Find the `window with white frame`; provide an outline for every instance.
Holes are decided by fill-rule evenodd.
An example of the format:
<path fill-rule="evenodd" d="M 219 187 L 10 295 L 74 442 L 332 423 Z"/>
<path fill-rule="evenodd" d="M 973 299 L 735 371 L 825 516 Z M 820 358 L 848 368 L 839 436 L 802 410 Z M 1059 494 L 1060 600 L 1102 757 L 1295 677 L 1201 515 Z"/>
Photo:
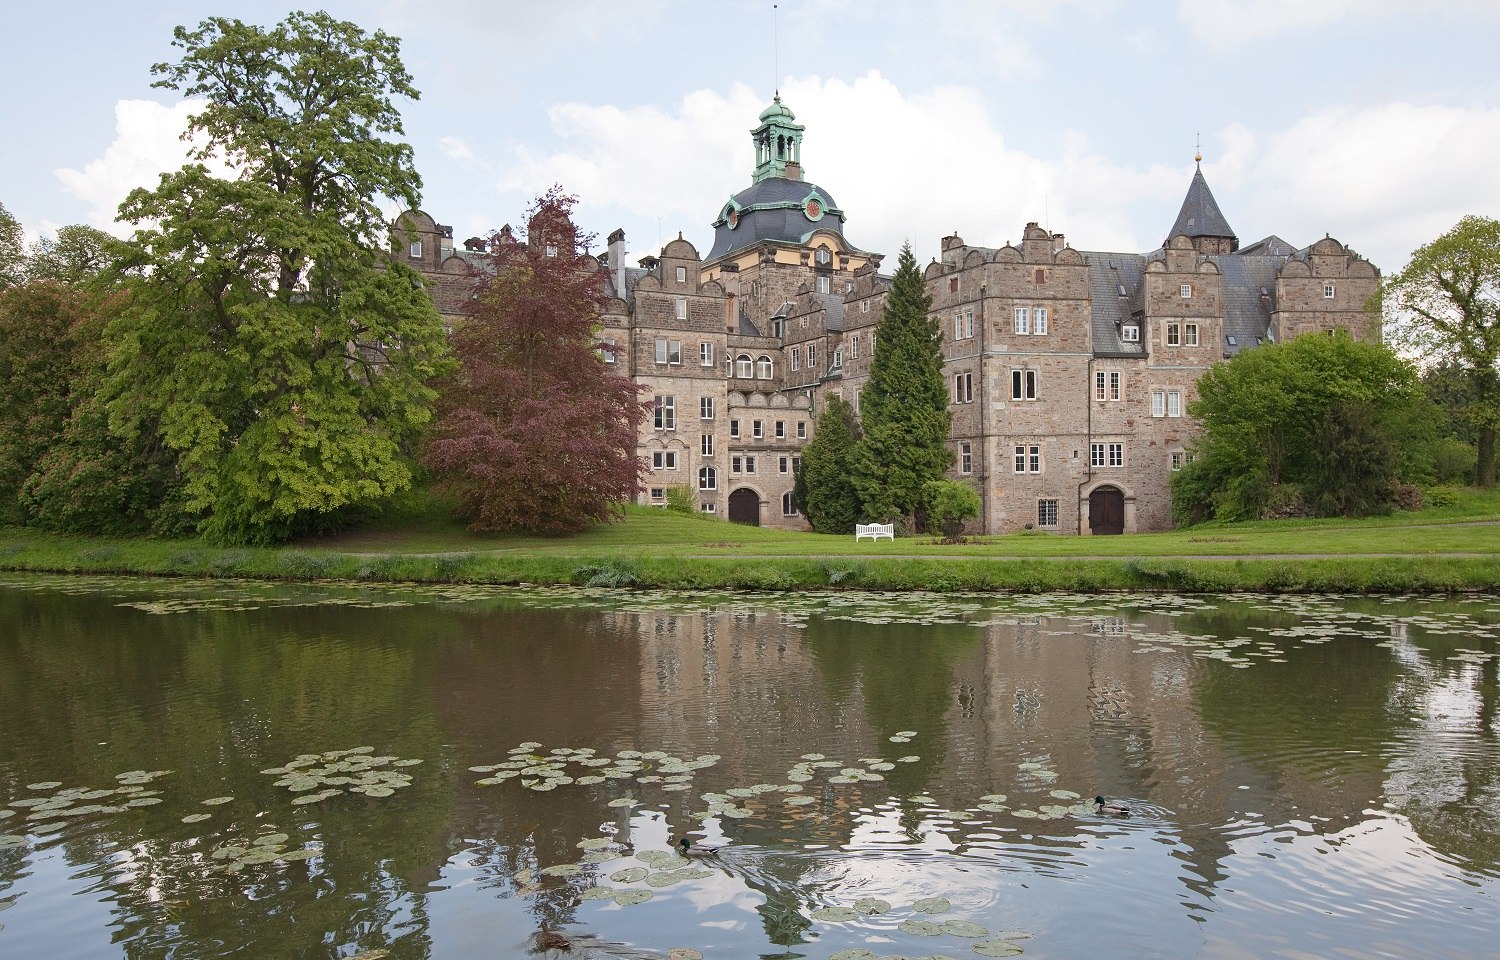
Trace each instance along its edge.
<path fill-rule="evenodd" d="M 860 356 L 860 342 L 861 338 L 859 334 L 855 333 L 849 338 L 849 354 L 851 359 L 858 359 Z"/>
<path fill-rule="evenodd" d="M 967 310 L 954 313 L 954 340 L 968 339 L 974 337 L 973 326 L 973 310 Z"/>
<path fill-rule="evenodd" d="M 653 501 L 664 500 L 665 498 L 665 488 L 650 488 L 649 493 L 650 497 Z"/>
<path fill-rule="evenodd" d="M 711 367 L 715 364 L 714 351 L 714 344 L 711 342 L 700 342 L 700 366 L 707 367 Z"/>
<path fill-rule="evenodd" d="M 676 426 L 675 417 L 675 397 L 670 395 L 656 395 L 653 400 L 654 422 L 654 428 L 661 430 L 675 430 Z"/>
<path fill-rule="evenodd" d="M 703 502 L 699 505 L 702 512 L 711 514 L 716 513 L 716 504 L 712 502 Z"/>
<path fill-rule="evenodd" d="M 556 245 L 545 245 L 544 252 L 545 256 L 549 258 L 555 258 L 558 253 L 558 249 Z"/>
<path fill-rule="evenodd" d="M 1123 466 L 1123 443 L 1115 442 L 1111 442 L 1103 444 L 1092 444 L 1091 447 L 1103 447 L 1103 462 L 1094 464 L 1098 466 L 1118 467 Z"/>
<path fill-rule="evenodd" d="M 790 462 L 790 458 L 784 455 L 779 457 L 778 458 L 778 472 L 781 474 L 786 474 L 789 472 Z"/>
<path fill-rule="evenodd" d="M 756 457 L 752 455 L 746 455 L 744 458 L 744 472 L 747 474 L 756 474 Z"/>
<path fill-rule="evenodd" d="M 1166 397 L 1166 415 L 1169 417 L 1182 417 L 1182 398 L 1180 390 L 1168 390 Z"/>
<path fill-rule="evenodd" d="M 800 368 L 800 351 L 794 346 L 789 352 L 790 366 L 790 370 L 796 373 Z"/>
<path fill-rule="evenodd" d="M 959 444 L 959 472 L 964 475 L 969 475 L 973 473 L 972 449 L 972 445 L 970 441 L 961 441 Z"/>
<path fill-rule="evenodd" d="M 820 294 L 828 294 L 830 290 L 829 280 L 829 276 L 819 276 L 817 279 L 817 292 Z"/>
<path fill-rule="evenodd" d="M 736 359 L 736 376 L 741 378 L 752 379 L 754 374 L 753 365 L 753 359 L 747 354 L 740 354 Z"/>
<path fill-rule="evenodd" d="M 703 457 L 712 457 L 714 454 L 714 438 L 712 434 L 701 434 L 700 452 Z"/>
<path fill-rule="evenodd" d="M 1179 451 L 1175 451 L 1170 453 L 1170 470 L 1177 471 L 1181 469 L 1183 465 L 1183 453 Z"/>
<path fill-rule="evenodd" d="M 1014 332 L 1019 335 L 1029 335 L 1031 330 L 1030 319 L 1030 308 L 1026 307 L 1016 307 L 1014 310 Z"/>
<path fill-rule="evenodd" d="M 687 279 L 687 270 L 685 266 L 677 266 L 675 269 L 676 279 L 678 283 L 685 283 Z"/>
<path fill-rule="evenodd" d="M 1169 322 L 1166 326 L 1166 346 L 1181 346 L 1181 325 L 1176 322 Z"/>
<path fill-rule="evenodd" d="M 653 451 L 653 470 L 677 470 L 677 455 L 676 451 Z"/>
<path fill-rule="evenodd" d="M 737 475 L 743 473 L 743 463 L 744 459 L 743 455 L 736 455 L 731 457 L 731 473 Z"/>
<path fill-rule="evenodd" d="M 1038 499 L 1037 524 L 1038 528 L 1055 528 L 1059 526 L 1058 515 L 1058 500 L 1053 498 Z"/>
<path fill-rule="evenodd" d="M 1122 342 L 1133 343 L 1139 342 L 1139 327 L 1134 324 L 1128 324 L 1121 327 L 1121 338 Z"/>
<path fill-rule="evenodd" d="M 816 370 L 816 344 L 810 343 L 807 346 L 807 368 L 811 371 Z"/>
<path fill-rule="evenodd" d="M 422 241 L 418 239 L 410 241 L 409 248 L 409 257 L 412 259 L 421 259 L 423 250 Z"/>
<path fill-rule="evenodd" d="M 960 404 L 973 402 L 973 376 L 972 371 L 955 375 L 954 382 L 954 403 Z"/>
<path fill-rule="evenodd" d="M 1095 371 L 1094 397 L 1096 401 L 1120 401 L 1122 396 L 1121 388 L 1122 384 L 1120 371 Z"/>
<path fill-rule="evenodd" d="M 775 421 L 774 430 L 774 435 L 776 439 L 785 439 L 786 435 L 786 422 L 779 420 Z"/>
<path fill-rule="evenodd" d="M 1047 308 L 1039 307 L 1033 308 L 1033 320 L 1032 327 L 1034 335 L 1046 335 L 1048 331 L 1049 312 Z"/>
<path fill-rule="evenodd" d="M 782 495 L 782 510 L 783 516 L 793 516 L 797 514 L 793 504 L 792 494 L 788 492 Z"/>
<path fill-rule="evenodd" d="M 1014 472 L 1018 474 L 1041 472 L 1041 457 L 1039 445 L 1014 445 Z"/>
<path fill-rule="evenodd" d="M 877 332 L 872 330 L 869 335 L 870 345 L 870 352 L 872 357 L 874 356 L 877 346 Z"/>
<path fill-rule="evenodd" d="M 1161 417 L 1165 416 L 1165 390 L 1153 390 L 1151 393 L 1151 417 Z"/>
<path fill-rule="evenodd" d="M 757 419 L 752 422 L 752 438 L 758 440 L 764 438 L 763 421 Z"/>
<path fill-rule="evenodd" d="M 699 473 L 699 490 L 711 490 L 716 489 L 716 471 L 714 467 L 710 466 L 705 466 L 700 468 Z"/>
<path fill-rule="evenodd" d="M 768 380 L 772 378 L 773 374 L 773 362 L 769 356 L 763 355 L 757 359 L 756 364 L 757 379 Z"/>
<path fill-rule="evenodd" d="M 681 341 L 658 338 L 655 341 L 655 356 L 657 364 L 666 365 L 682 365 L 682 346 Z"/>
<path fill-rule="evenodd" d="M 1334 299 L 1336 292 L 1335 284 L 1331 282 L 1326 282 L 1323 287 L 1323 295 L 1324 299 Z"/>
<path fill-rule="evenodd" d="M 700 397 L 700 419 L 705 420 L 713 420 L 715 415 L 714 400 L 712 397 Z"/>
<path fill-rule="evenodd" d="M 1199 346 L 1199 325 L 1195 323 L 1186 323 L 1184 326 L 1184 346 Z"/>
<path fill-rule="evenodd" d="M 798 421 L 797 424 L 796 435 L 799 440 L 806 439 L 807 435 L 807 425 L 805 421 Z"/>
<path fill-rule="evenodd" d="M 686 298 L 677 298 L 675 305 L 675 314 L 677 319 L 685 321 L 688 317 L 688 302 Z"/>
<path fill-rule="evenodd" d="M 616 344 L 614 338 L 610 337 L 605 337 L 600 340 L 599 354 L 604 363 L 613 364 L 617 362 L 616 349 Z"/>
<path fill-rule="evenodd" d="M 1190 299 L 1193 293 L 1193 289 L 1191 283 L 1185 283 L 1180 285 L 1180 299 Z"/>
<path fill-rule="evenodd" d="M 1037 370 L 1012 370 L 1012 400 L 1018 401 L 1027 400 L 1036 400 L 1038 395 L 1037 380 Z"/>
<path fill-rule="evenodd" d="M 841 345 L 835 347 L 833 356 L 832 367 L 833 370 L 842 370 L 844 357 L 844 347 Z"/>
<path fill-rule="evenodd" d="M 729 423 L 730 429 L 729 433 L 732 439 L 738 439 L 740 436 L 740 421 L 737 419 L 731 419 Z"/>

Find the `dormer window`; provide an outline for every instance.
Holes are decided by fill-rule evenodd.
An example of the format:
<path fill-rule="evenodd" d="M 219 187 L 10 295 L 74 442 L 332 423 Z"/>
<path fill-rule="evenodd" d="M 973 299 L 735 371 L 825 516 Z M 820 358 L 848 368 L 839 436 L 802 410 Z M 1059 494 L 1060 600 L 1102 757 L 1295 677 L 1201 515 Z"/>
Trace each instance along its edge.
<path fill-rule="evenodd" d="M 826 266 L 830 264 L 831 260 L 831 252 L 825 247 L 821 247 L 817 249 L 816 257 L 816 261 L 819 265 Z"/>
<path fill-rule="evenodd" d="M 1121 328 L 1121 338 L 1122 342 L 1134 343 L 1139 342 L 1139 327 L 1133 324 L 1126 325 Z"/>

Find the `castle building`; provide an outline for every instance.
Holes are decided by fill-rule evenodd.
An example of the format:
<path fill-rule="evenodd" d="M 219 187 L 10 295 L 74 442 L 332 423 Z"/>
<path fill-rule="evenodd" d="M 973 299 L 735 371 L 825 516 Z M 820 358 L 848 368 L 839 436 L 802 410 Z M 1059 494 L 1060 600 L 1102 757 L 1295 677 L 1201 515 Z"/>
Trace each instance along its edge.
<path fill-rule="evenodd" d="M 1096 535 L 1170 528 L 1170 476 L 1189 459 L 1196 428 L 1186 414 L 1199 378 L 1212 364 L 1262 343 L 1339 330 L 1372 342 L 1381 334 L 1362 309 L 1380 282 L 1377 268 L 1331 236 L 1300 249 L 1274 235 L 1242 247 L 1202 175 L 1201 158 L 1179 212 L 1158 250 L 1145 253 L 1078 250 L 1036 223 L 1026 224 L 1018 243 L 986 249 L 949 235 L 924 275 L 943 349 L 952 416 L 953 477 L 972 480 L 982 494 L 977 532 L 996 534 L 1026 529 Z M 803 178 L 802 127 L 777 95 L 751 132 L 756 158 L 750 186 L 729 197 L 713 222 L 714 240 L 706 258 L 682 235 L 628 268 L 623 231 L 613 233 L 600 260 L 608 290 L 600 337 L 620 374 L 642 385 L 653 411 L 641 428 L 638 452 L 649 467 L 639 502 L 664 505 L 668 488 L 688 486 L 702 511 L 750 524 L 807 529 L 790 502 L 795 469 L 827 395 L 838 393 L 858 411 L 889 283 L 878 271 L 882 257 L 854 246 L 844 235 L 845 214 L 826 189 Z M 411 264 L 423 273 L 445 318 L 461 319 L 480 239 L 454 251 L 451 231 L 420 211 L 405 214 Z"/>

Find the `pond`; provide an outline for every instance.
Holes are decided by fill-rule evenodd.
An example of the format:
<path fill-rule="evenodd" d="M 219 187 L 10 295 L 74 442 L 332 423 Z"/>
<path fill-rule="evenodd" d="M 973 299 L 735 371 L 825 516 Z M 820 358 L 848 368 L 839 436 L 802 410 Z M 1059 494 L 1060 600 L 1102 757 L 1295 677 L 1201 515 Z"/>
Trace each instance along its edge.
<path fill-rule="evenodd" d="M 861 957 L 1469 957 L 1491 954 L 1500 881 L 1500 727 L 1497 680 L 1500 599 L 1458 598 L 873 595 L 706 596 L 462 587 L 375 587 L 12 577 L 0 579 L 0 957 L 506 958 L 531 956 L 543 928 L 570 939 L 573 956 L 644 958 Z M 679 857 L 679 839 L 731 845 L 708 857 Z M 1129 813 L 1096 809 L 1099 794 Z"/>

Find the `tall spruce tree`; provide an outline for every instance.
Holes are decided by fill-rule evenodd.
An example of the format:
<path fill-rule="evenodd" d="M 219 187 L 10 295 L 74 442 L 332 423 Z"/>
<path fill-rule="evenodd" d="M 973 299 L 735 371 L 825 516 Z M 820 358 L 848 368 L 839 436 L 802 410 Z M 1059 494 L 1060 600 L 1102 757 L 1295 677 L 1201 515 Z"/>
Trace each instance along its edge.
<path fill-rule="evenodd" d="M 861 502 L 853 481 L 853 468 L 860 438 L 860 428 L 851 406 L 836 394 L 830 396 L 823 412 L 818 419 L 816 435 L 804 450 L 799 480 L 805 488 L 803 511 L 814 531 L 819 533 L 842 534 L 852 533 L 860 518 Z"/>
<path fill-rule="evenodd" d="M 888 520 L 900 516 L 921 518 L 926 482 L 942 478 L 954 458 L 947 446 L 951 417 L 942 366 L 940 330 L 928 314 L 931 303 L 909 244 L 904 244 L 882 317 L 877 327 L 877 341 L 869 379 L 861 397 L 861 417 L 864 435 L 857 452 L 854 479 L 867 520 Z"/>

